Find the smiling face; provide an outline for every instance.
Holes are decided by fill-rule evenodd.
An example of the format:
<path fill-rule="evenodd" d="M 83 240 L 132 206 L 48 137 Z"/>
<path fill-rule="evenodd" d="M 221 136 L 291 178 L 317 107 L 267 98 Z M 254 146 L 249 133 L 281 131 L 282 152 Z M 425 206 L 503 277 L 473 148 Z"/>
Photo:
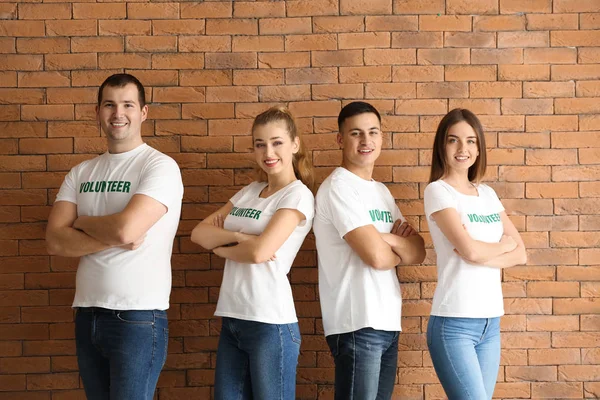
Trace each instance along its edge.
<path fill-rule="evenodd" d="M 338 144 L 342 147 L 343 155 L 343 164 L 348 170 L 368 168 L 372 169 L 381 152 L 382 142 L 382 138 L 381 125 L 376 114 L 367 112 L 345 119 L 338 135 Z"/>
<path fill-rule="evenodd" d="M 447 169 L 458 171 L 468 171 L 469 168 L 474 165 L 479 155 L 479 148 L 477 135 L 473 128 L 466 121 L 461 121 L 451 126 L 448 130 L 446 137 L 445 152 Z"/>
<path fill-rule="evenodd" d="M 294 175 L 293 163 L 294 155 L 299 151 L 299 139 L 297 136 L 293 141 L 291 138 L 284 121 L 279 121 L 256 126 L 253 132 L 254 151 L 256 162 L 265 173 L 269 176 L 273 176 L 281 174 L 290 175 Z"/>
<path fill-rule="evenodd" d="M 109 149 L 116 146 L 121 151 L 127 151 L 137 146 L 141 141 L 141 123 L 146 120 L 148 108 L 147 105 L 141 106 L 139 102 L 139 95 L 137 86 L 132 83 L 122 87 L 104 86 L 102 94 L 102 101 L 97 107 L 97 119 L 109 142 Z"/>

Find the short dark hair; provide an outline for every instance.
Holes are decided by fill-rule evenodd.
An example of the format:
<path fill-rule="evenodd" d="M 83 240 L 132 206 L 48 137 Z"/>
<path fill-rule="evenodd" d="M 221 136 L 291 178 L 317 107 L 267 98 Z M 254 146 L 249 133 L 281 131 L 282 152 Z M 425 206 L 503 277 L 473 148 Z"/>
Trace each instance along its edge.
<path fill-rule="evenodd" d="M 342 130 L 342 126 L 346 119 L 353 117 L 360 114 L 367 113 L 372 113 L 376 115 L 381 124 L 381 117 L 379 113 L 375 107 L 368 103 L 360 101 L 356 101 L 350 103 L 343 107 L 339 114 L 338 119 L 338 129 L 341 134 Z"/>
<path fill-rule="evenodd" d="M 98 106 L 100 106 L 102 102 L 103 89 L 107 86 L 112 87 L 117 87 L 121 88 L 129 84 L 133 84 L 137 87 L 138 91 L 138 100 L 142 109 L 146 105 L 145 92 L 144 86 L 142 84 L 137 78 L 132 75 L 125 73 L 120 73 L 118 74 L 114 74 L 110 76 L 103 82 L 99 88 L 98 95 Z"/>
<path fill-rule="evenodd" d="M 442 178 L 447 171 L 447 163 L 445 149 L 448 131 L 451 127 L 460 122 L 466 122 L 472 127 L 477 136 L 477 141 L 479 154 L 475 162 L 468 170 L 468 177 L 469 181 L 477 183 L 482 179 L 485 174 L 487 164 L 485 136 L 481 122 L 474 113 L 466 109 L 457 109 L 452 110 L 445 115 L 440 122 L 437 129 L 434 141 L 429 182 L 432 182 Z"/>

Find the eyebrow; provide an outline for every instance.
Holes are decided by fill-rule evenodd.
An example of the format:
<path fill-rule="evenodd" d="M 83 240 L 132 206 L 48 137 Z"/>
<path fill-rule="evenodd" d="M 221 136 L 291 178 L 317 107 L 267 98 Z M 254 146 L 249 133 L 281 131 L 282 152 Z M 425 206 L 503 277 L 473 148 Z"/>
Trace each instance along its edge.
<path fill-rule="evenodd" d="M 355 131 L 362 131 L 362 129 L 360 128 L 352 128 L 349 130 L 350 132 Z M 370 128 L 369 127 L 368 131 L 373 130 L 380 130 L 380 128 L 375 126 L 374 126 Z"/>
<path fill-rule="evenodd" d="M 452 137 L 457 138 L 459 137 L 457 135 L 449 134 L 448 137 Z M 477 138 L 477 136 L 469 136 L 466 138 Z"/>
<path fill-rule="evenodd" d="M 274 137 L 269 138 L 269 140 L 273 140 L 280 139 L 282 138 L 278 136 Z M 253 140 L 256 141 L 254 142 L 261 141 L 262 143 L 263 139 L 257 138 Z"/>

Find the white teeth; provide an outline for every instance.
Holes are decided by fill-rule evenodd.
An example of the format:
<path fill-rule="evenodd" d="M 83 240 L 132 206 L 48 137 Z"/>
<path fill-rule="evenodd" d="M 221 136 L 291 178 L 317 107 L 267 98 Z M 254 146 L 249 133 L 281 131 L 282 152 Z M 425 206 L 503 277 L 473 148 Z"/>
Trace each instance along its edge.
<path fill-rule="evenodd" d="M 267 164 L 269 166 L 276 164 L 278 161 L 279 160 L 276 160 L 272 161 L 264 161 L 266 165 Z"/>
<path fill-rule="evenodd" d="M 111 125 L 118 127 L 122 127 L 126 125 L 125 123 L 111 123 Z"/>
<path fill-rule="evenodd" d="M 359 152 L 363 154 L 367 154 L 372 152 L 372 150 L 359 150 Z"/>

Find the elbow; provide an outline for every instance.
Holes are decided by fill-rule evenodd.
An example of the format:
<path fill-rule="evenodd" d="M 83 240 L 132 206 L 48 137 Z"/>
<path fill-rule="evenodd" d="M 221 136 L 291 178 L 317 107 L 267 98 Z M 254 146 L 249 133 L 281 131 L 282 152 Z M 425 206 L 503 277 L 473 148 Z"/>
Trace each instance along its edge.
<path fill-rule="evenodd" d="M 369 260 L 362 260 L 373 268 L 377 270 L 388 270 L 393 268 L 397 265 L 402 261 L 399 256 L 398 257 L 394 252 L 393 257 L 384 257 L 378 254 L 374 254 L 369 257 Z"/>
<path fill-rule="evenodd" d="M 520 253 L 520 257 L 518 261 L 518 264 L 522 265 L 526 264 L 528 260 L 527 253 L 525 248 L 522 248 Z"/>
<path fill-rule="evenodd" d="M 266 249 L 260 247 L 262 246 L 254 246 L 251 252 L 250 257 L 250 262 L 254 264 L 259 264 L 264 263 L 268 261 L 273 257 L 274 253 L 275 252 L 267 252 Z"/>
<path fill-rule="evenodd" d="M 46 250 L 48 254 L 48 255 L 53 256 L 61 255 L 62 253 L 62 249 L 60 245 L 55 241 L 49 238 L 46 238 Z"/>
<path fill-rule="evenodd" d="M 465 259 L 473 263 L 479 264 L 483 263 L 488 260 L 481 254 L 474 249 L 475 248 L 468 247 L 468 248 L 460 250 L 458 250 L 459 254 L 460 255 Z"/>

